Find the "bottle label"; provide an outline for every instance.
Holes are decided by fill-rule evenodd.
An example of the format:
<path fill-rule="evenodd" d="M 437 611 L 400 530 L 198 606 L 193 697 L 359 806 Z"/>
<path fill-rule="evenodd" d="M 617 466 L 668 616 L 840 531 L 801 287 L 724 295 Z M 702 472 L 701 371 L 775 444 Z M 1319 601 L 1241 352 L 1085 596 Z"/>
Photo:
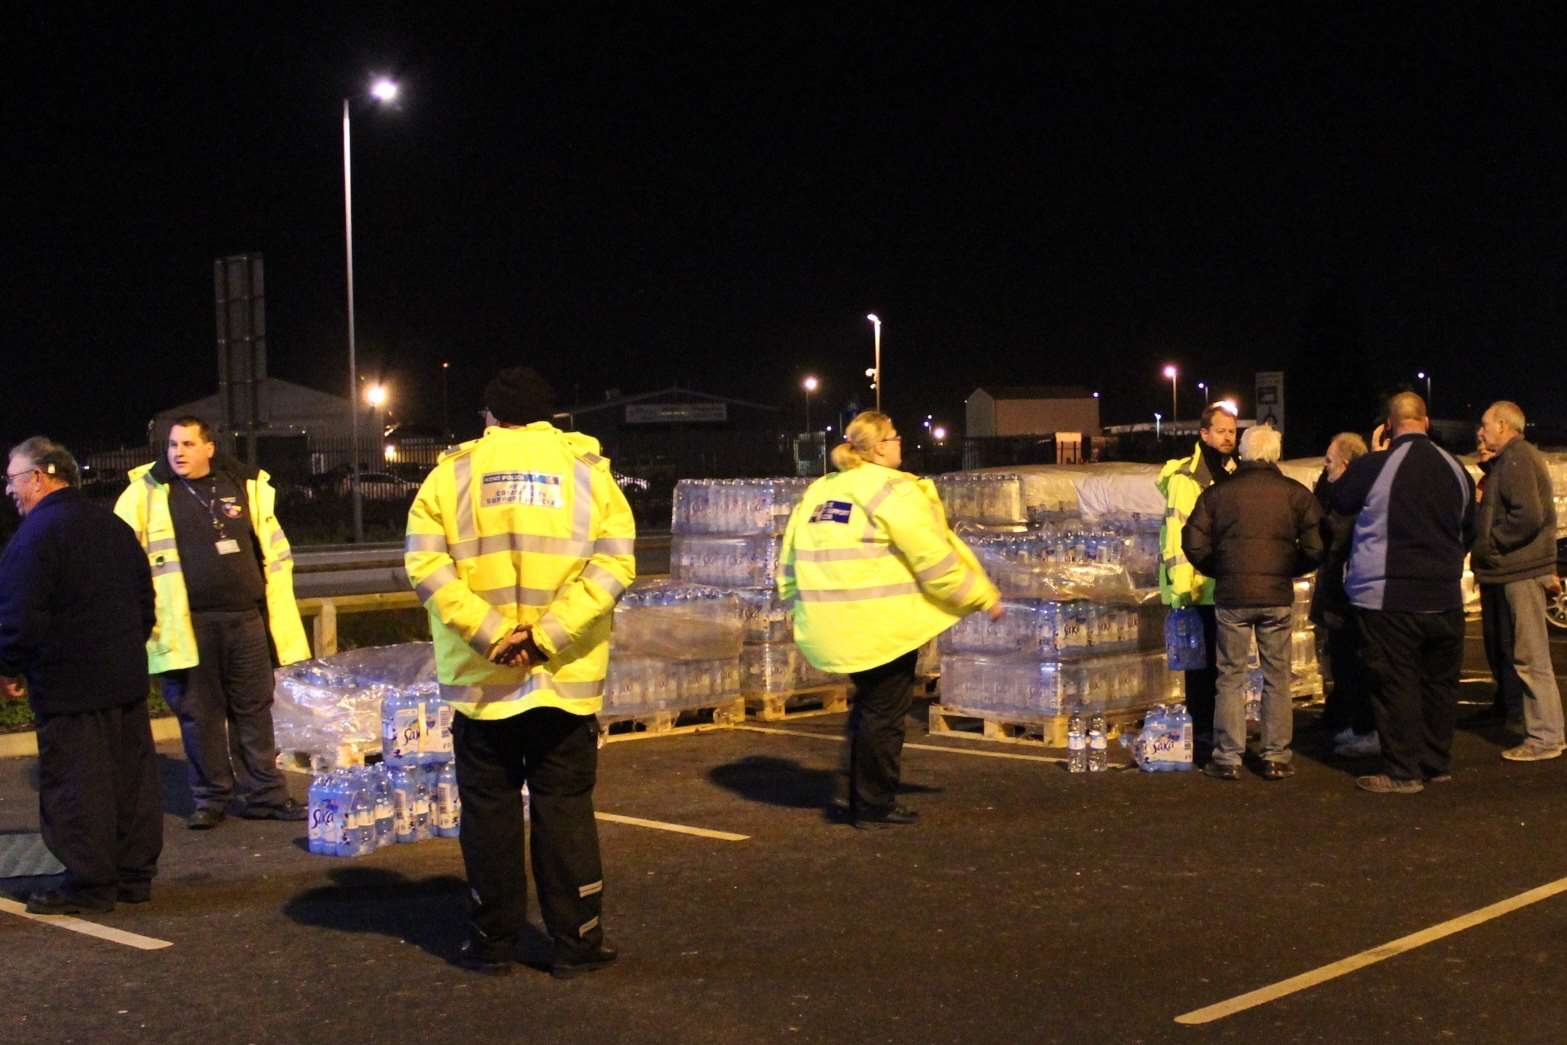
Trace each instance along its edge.
<path fill-rule="evenodd" d="M 1085 750 L 1087 741 L 1085 736 L 1080 734 L 1068 734 L 1068 748 L 1072 751 L 1080 751 Z"/>
<path fill-rule="evenodd" d="M 1096 752 L 1101 752 L 1107 750 L 1107 741 L 1105 735 L 1101 733 L 1096 733 L 1090 736 L 1089 741 L 1090 748 Z"/>
<path fill-rule="evenodd" d="M 412 830 L 411 808 L 406 791 L 399 789 L 393 794 L 393 806 L 394 832 L 399 835 L 408 835 Z"/>
<path fill-rule="evenodd" d="M 400 709 L 393 715 L 387 731 L 392 738 L 391 757 L 400 759 L 419 752 L 424 731 L 421 712 L 417 707 Z"/>
<path fill-rule="evenodd" d="M 339 822 L 339 811 L 335 802 L 326 799 L 322 804 L 318 812 L 321 823 L 321 838 L 324 843 L 335 845 L 341 840 L 341 834 Z"/>

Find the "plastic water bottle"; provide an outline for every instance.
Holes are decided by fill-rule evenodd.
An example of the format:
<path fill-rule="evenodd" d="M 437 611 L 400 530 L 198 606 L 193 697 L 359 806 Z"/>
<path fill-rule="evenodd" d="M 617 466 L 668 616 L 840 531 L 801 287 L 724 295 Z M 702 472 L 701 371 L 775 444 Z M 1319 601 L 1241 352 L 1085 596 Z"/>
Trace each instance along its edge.
<path fill-rule="evenodd" d="M 1179 732 L 1179 739 L 1172 758 L 1173 768 L 1177 771 L 1191 771 L 1194 767 L 1194 732 L 1193 719 L 1184 703 L 1176 703 L 1169 711 L 1172 728 Z"/>
<path fill-rule="evenodd" d="M 455 767 L 450 761 L 441 766 L 436 778 L 435 825 L 435 834 L 440 837 L 457 837 L 460 831 L 460 802 Z"/>
<path fill-rule="evenodd" d="M 412 778 L 412 771 L 406 767 L 396 767 L 390 771 L 394 816 L 394 838 L 397 843 L 411 843 L 417 841 L 414 819 L 415 797 L 415 789 Z"/>
<path fill-rule="evenodd" d="M 418 767 L 411 767 L 409 771 L 413 787 L 413 824 L 415 841 L 430 840 L 433 830 L 431 803 L 431 778 L 427 771 Z"/>
<path fill-rule="evenodd" d="M 1108 766 L 1106 722 L 1102 713 L 1096 713 L 1091 717 L 1088 733 L 1088 771 L 1093 772 L 1104 771 Z"/>
<path fill-rule="evenodd" d="M 1134 755 L 1144 771 L 1155 772 L 1164 771 L 1170 761 L 1169 754 L 1170 740 L 1168 734 L 1169 726 L 1166 707 L 1161 704 L 1153 707 L 1145 717 L 1138 744 L 1134 749 Z"/>
<path fill-rule="evenodd" d="M 1201 615 L 1197 609 L 1190 607 L 1172 609 L 1165 619 L 1165 647 L 1170 670 L 1191 670 L 1203 668 L 1206 663 L 1206 646 Z"/>
<path fill-rule="evenodd" d="M 381 717 L 383 762 L 388 766 L 397 767 L 415 764 L 418 760 L 424 724 L 417 698 L 411 694 L 394 690 L 383 697 Z"/>
<path fill-rule="evenodd" d="M 325 854 L 335 851 L 335 845 L 329 850 L 325 841 L 328 824 L 332 816 L 332 810 L 328 796 L 330 783 L 328 774 L 319 774 L 312 779 L 308 794 L 308 852 L 316 854 Z"/>
<path fill-rule="evenodd" d="M 452 719 L 453 712 L 447 702 L 438 697 L 428 697 L 422 702 L 424 731 L 419 757 L 420 765 L 437 765 L 450 762 L 453 757 Z"/>
<path fill-rule="evenodd" d="M 1072 773 L 1084 773 L 1089 771 L 1088 745 L 1080 705 L 1073 707 L 1068 722 L 1067 740 L 1068 752 L 1068 771 Z"/>
<path fill-rule="evenodd" d="M 350 770 L 347 779 L 352 796 L 351 813 L 352 828 L 351 851 L 348 855 L 357 856 L 366 855 L 375 849 L 374 801 L 371 795 L 369 775 L 362 769 Z"/>
<path fill-rule="evenodd" d="M 369 769 L 371 790 L 374 803 L 375 839 L 376 849 L 395 843 L 395 819 L 390 776 L 385 766 L 377 764 Z"/>

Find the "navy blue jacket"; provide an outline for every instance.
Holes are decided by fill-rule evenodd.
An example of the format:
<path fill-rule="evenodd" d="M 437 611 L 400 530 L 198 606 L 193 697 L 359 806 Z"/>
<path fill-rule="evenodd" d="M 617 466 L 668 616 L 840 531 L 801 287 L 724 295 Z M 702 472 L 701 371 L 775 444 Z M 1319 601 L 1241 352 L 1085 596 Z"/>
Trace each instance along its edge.
<path fill-rule="evenodd" d="M 1333 513 L 1346 523 L 1353 520 L 1343 586 L 1350 602 L 1361 609 L 1435 613 L 1462 608 L 1461 575 L 1474 522 L 1475 484 L 1461 463 L 1421 433 L 1409 433 L 1395 438 L 1389 448 L 1357 458 L 1331 490 Z"/>
<path fill-rule="evenodd" d="M 130 527 L 105 508 L 86 500 L 77 489 L 63 488 L 47 495 L 25 516 L 0 558 L 0 674 L 26 676 L 30 703 L 37 718 L 99 710 L 147 699 L 148 677 L 145 644 L 154 626 L 154 593 L 147 559 Z"/>

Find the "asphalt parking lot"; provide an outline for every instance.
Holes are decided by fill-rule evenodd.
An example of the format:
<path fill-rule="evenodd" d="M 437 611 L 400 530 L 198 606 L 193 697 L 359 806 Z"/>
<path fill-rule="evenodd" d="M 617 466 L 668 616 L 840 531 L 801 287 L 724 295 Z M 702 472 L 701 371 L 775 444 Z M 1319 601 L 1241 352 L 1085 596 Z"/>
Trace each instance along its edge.
<path fill-rule="evenodd" d="M 563 983 L 526 964 L 502 979 L 471 975 L 446 962 L 461 938 L 464 895 L 456 840 L 393 847 L 354 861 L 306 854 L 302 825 L 232 821 L 207 834 L 185 831 L 184 765 L 177 744 L 161 747 L 167 812 L 165 853 L 153 903 L 83 920 L 141 938 L 104 939 L 0 911 L 8 996 L 0 1040 L 26 1042 L 146 1040 L 219 1042 L 456 1040 L 621 1042 L 1406 1041 L 1561 1042 L 1567 1010 L 1559 964 L 1565 955 L 1567 759 L 1525 766 L 1501 761 L 1502 730 L 1459 731 L 1453 781 L 1407 797 L 1358 793 L 1352 778 L 1373 764 L 1334 760 L 1308 709 L 1297 714 L 1298 776 L 1282 783 L 1123 772 L 1075 778 L 1036 748 L 929 738 L 913 719 L 905 762 L 906 801 L 923 811 L 919 826 L 857 833 L 826 810 L 841 787 L 841 715 L 750 729 L 615 743 L 602 750 L 599 796 L 606 875 L 606 930 L 623 959 L 595 975 Z M 0 831 L 37 830 L 31 759 L 0 761 Z M 525 940 L 523 959 L 542 964 L 548 949 L 541 933 Z M 11 878 L 6 891 L 21 894 L 35 882 Z M 1473 681 L 1465 696 L 1479 701 L 1489 687 Z"/>

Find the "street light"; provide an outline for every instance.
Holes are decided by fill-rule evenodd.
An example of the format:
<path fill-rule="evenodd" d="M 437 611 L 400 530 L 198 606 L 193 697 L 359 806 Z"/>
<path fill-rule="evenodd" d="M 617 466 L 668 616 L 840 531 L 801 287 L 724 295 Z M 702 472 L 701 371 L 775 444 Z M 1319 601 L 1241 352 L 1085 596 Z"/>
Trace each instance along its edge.
<path fill-rule="evenodd" d="M 1155 412 L 1154 415 L 1156 426 L 1156 439 L 1160 438 L 1162 416 L 1159 412 Z"/>
<path fill-rule="evenodd" d="M 1206 382 L 1199 381 L 1196 386 L 1198 387 L 1202 394 L 1202 402 L 1205 408 L 1208 404 L 1208 386 Z"/>
<path fill-rule="evenodd" d="M 363 541 L 363 510 L 359 482 L 360 470 L 358 436 L 358 382 L 356 348 L 353 260 L 350 122 L 350 98 L 344 98 L 342 104 L 342 132 L 345 220 L 345 239 L 349 370 L 350 454 L 350 468 L 349 485 L 352 508 L 352 533 L 354 542 Z M 399 92 L 397 84 L 388 78 L 379 76 L 371 85 L 370 94 L 378 103 L 385 104 L 395 101 Z"/>
<path fill-rule="evenodd" d="M 802 383 L 805 400 L 805 429 L 807 433 L 811 432 L 810 417 L 810 396 L 819 386 L 818 379 L 814 376 L 806 376 Z"/>
<path fill-rule="evenodd" d="M 365 395 L 366 402 L 372 407 L 380 411 L 388 401 L 388 392 L 384 385 L 376 384 L 367 389 Z"/>
<path fill-rule="evenodd" d="M 867 319 L 874 324 L 874 385 L 876 393 L 876 411 L 881 412 L 882 385 L 881 370 L 881 321 L 875 313 L 867 315 Z"/>
<path fill-rule="evenodd" d="M 448 378 L 450 365 L 449 361 L 443 361 L 441 365 L 442 389 L 442 426 L 443 438 L 450 439 L 452 435 L 449 422 Z"/>
<path fill-rule="evenodd" d="M 943 442 L 947 434 L 946 428 L 938 425 L 931 430 L 932 435 L 938 445 Z"/>
<path fill-rule="evenodd" d="M 1426 382 L 1427 394 L 1426 401 L 1428 417 L 1432 411 L 1431 401 L 1432 399 L 1431 388 L 1431 375 L 1423 371 L 1417 372 L 1417 378 L 1422 379 Z"/>
<path fill-rule="evenodd" d="M 1172 363 L 1163 367 L 1163 376 L 1171 381 L 1172 389 L 1172 410 L 1171 419 L 1173 424 L 1178 418 L 1177 400 L 1178 390 L 1177 378 L 1178 370 Z"/>

